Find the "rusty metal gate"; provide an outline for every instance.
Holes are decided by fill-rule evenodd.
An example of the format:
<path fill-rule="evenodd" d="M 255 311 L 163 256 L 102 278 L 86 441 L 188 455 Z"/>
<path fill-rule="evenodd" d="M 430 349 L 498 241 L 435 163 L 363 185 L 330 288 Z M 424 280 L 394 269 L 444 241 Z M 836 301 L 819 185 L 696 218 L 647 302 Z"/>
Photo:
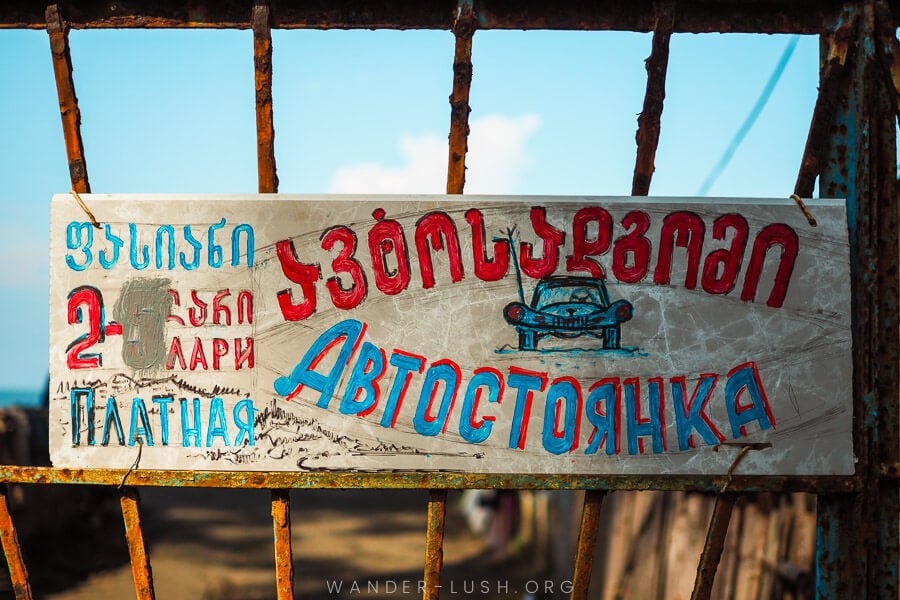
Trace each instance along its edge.
<path fill-rule="evenodd" d="M 486 29 L 622 30 L 653 33 L 652 52 L 648 59 L 646 92 L 639 123 L 632 195 L 645 196 L 649 191 L 660 133 L 670 36 L 682 32 L 796 33 L 819 36 L 821 49 L 820 87 L 793 198 L 811 197 L 817 177 L 822 196 L 847 198 L 850 229 L 852 285 L 854 448 L 858 461 L 853 477 L 750 477 L 735 475 L 718 476 L 664 476 L 650 477 L 465 475 L 444 473 L 293 473 L 70 469 L 0 466 L 0 480 L 10 484 L 82 484 L 118 487 L 137 597 L 154 598 L 151 570 L 141 528 L 140 486 L 266 488 L 271 490 L 278 598 L 294 597 L 289 490 L 304 488 L 429 488 L 423 598 L 439 597 L 447 490 L 469 488 L 586 490 L 574 570 L 572 598 L 587 598 L 601 503 L 614 490 L 696 490 L 718 494 L 691 597 L 709 598 L 733 507 L 743 493 L 762 491 L 802 491 L 817 494 L 816 591 L 821 598 L 898 598 L 898 518 L 900 514 L 898 412 L 898 207 L 896 127 L 900 98 L 900 48 L 895 31 L 900 21 L 900 2 L 893 0 L 836 1 L 824 0 L 640 0 L 624 3 L 565 0 L 555 3 L 503 0 L 435 0 L 297 2 L 290 0 L 132 0 L 116 3 L 94 0 L 62 0 L 55 5 L 33 0 L 6 0 L 0 8 L 0 28 L 46 29 L 49 36 L 73 191 L 90 192 L 68 41 L 69 28 L 252 28 L 254 45 L 259 193 L 277 193 L 272 98 L 271 29 L 450 29 L 455 36 L 446 192 L 459 195 L 464 191 L 473 34 Z M 0 495 L 0 536 L 17 598 L 32 598 L 31 588 L 4 490 Z"/>

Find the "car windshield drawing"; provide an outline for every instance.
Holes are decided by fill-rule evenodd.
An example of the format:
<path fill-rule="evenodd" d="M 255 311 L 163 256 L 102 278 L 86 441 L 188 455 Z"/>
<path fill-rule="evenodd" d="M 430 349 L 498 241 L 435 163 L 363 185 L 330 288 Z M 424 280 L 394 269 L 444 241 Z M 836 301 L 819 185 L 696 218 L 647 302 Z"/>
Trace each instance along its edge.
<path fill-rule="evenodd" d="M 549 336 L 565 339 L 588 336 L 602 340 L 602 349 L 620 349 L 620 325 L 633 317 L 633 306 L 626 300 L 619 300 L 611 303 L 604 281 L 598 278 L 566 276 L 556 276 L 541 279 L 536 286 L 530 305 L 519 302 L 509 303 L 504 310 L 504 318 L 518 333 L 520 350 L 536 350 L 540 340 Z"/>

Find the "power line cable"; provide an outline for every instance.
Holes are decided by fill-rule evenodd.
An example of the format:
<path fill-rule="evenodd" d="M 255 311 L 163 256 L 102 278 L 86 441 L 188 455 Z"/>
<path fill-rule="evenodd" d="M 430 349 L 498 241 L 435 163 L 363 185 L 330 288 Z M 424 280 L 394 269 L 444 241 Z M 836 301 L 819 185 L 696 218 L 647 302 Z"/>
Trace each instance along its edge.
<path fill-rule="evenodd" d="M 800 38 L 800 35 L 794 35 L 788 42 L 773 72 L 768 80 L 755 104 L 720 159 L 703 182 L 696 194 L 698 196 L 706 196 L 709 190 L 730 162 L 738 148 L 754 125 L 757 119 L 766 105 L 792 56 Z"/>

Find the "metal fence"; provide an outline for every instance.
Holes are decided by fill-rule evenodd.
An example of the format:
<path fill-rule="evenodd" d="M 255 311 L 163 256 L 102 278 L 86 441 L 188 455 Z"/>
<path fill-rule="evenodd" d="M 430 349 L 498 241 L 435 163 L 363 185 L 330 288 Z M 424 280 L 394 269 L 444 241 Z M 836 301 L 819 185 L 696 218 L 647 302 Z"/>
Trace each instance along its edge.
<path fill-rule="evenodd" d="M 0 28 L 46 29 L 49 36 L 73 191 L 90 192 L 68 41 L 70 28 L 252 28 L 254 45 L 259 193 L 277 193 L 272 96 L 272 28 L 450 29 L 455 36 L 447 180 L 447 193 L 464 193 L 473 34 L 486 29 L 623 30 L 653 33 L 652 52 L 647 61 L 647 87 L 637 133 L 637 152 L 632 195 L 648 195 L 659 136 L 671 34 L 685 32 L 799 33 L 819 36 L 822 53 L 820 87 L 794 192 L 797 199 L 812 196 L 817 177 L 822 196 L 847 198 L 850 225 L 852 288 L 854 448 L 858 463 L 853 477 L 658 476 L 654 477 L 595 476 L 464 475 L 445 473 L 296 473 L 70 469 L 0 466 L 2 482 L 26 484 L 88 484 L 118 487 L 137 597 L 154 598 L 151 570 L 141 527 L 139 486 L 271 488 L 278 598 L 294 597 L 289 490 L 301 488 L 429 488 L 423 598 L 439 597 L 447 490 L 469 488 L 586 490 L 570 597 L 587 598 L 601 505 L 606 494 L 616 490 L 692 490 L 714 492 L 717 497 L 691 597 L 709 598 L 733 507 L 742 493 L 761 491 L 803 491 L 817 494 L 816 591 L 821 598 L 897 598 L 900 501 L 898 352 L 898 202 L 896 137 L 900 52 L 896 31 L 900 18 L 900 2 L 883 0 L 848 2 L 801 0 L 634 0 L 628 3 L 564 0 L 553 4 L 534 0 L 406 0 L 367 2 L 363 0 L 162 0 L 70 0 L 48 5 L 34 0 L 6 0 L 0 8 Z M 17 598 L 32 598 L 30 584 L 4 490 L 0 495 L 0 536 Z"/>

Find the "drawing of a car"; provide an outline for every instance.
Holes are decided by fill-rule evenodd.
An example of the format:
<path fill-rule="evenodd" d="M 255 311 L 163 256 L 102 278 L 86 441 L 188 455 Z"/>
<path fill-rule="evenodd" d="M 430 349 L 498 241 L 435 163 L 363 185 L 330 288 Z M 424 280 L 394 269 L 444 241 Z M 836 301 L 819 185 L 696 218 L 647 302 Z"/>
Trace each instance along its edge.
<path fill-rule="evenodd" d="M 519 350 L 537 350 L 538 343 L 543 337 L 572 338 L 585 335 L 601 339 L 603 349 L 618 349 L 620 345 L 620 325 L 633 317 L 633 305 L 627 300 L 610 301 L 603 279 L 571 276 L 554 276 L 541 279 L 535 288 L 530 306 L 521 302 L 514 302 L 507 305 L 503 311 L 505 320 L 516 329 L 519 337 Z"/>

